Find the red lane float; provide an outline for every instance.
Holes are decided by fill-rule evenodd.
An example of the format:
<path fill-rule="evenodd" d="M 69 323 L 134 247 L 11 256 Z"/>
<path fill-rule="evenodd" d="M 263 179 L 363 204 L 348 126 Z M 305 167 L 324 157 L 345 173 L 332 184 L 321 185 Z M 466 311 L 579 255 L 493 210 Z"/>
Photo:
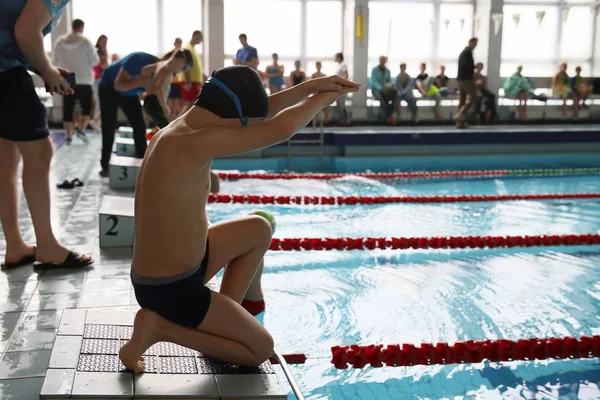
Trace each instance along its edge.
<path fill-rule="evenodd" d="M 321 251 L 342 250 L 359 250 L 392 249 L 396 250 L 411 249 L 499 248 L 510 247 L 557 246 L 591 245 L 600 244 L 600 234 L 584 234 L 580 235 L 544 235 L 522 236 L 479 236 L 457 237 L 426 237 L 404 238 L 287 238 L 281 239 L 273 238 L 270 247 L 271 251 L 288 251 L 317 250 Z"/>
<path fill-rule="evenodd" d="M 563 194 L 525 194 L 503 195 L 481 195 L 415 196 L 376 196 L 372 197 L 360 196 L 279 196 L 255 195 L 209 194 L 208 203 L 245 204 L 271 204 L 286 205 L 290 204 L 305 205 L 367 205 L 401 203 L 443 203 L 466 202 L 504 201 L 527 200 L 579 199 L 600 198 L 600 193 L 567 193 Z"/>
<path fill-rule="evenodd" d="M 239 172 L 231 173 L 219 172 L 219 177 L 224 180 L 254 179 L 269 180 L 281 179 L 286 180 L 304 179 L 325 180 L 340 178 L 347 176 L 356 176 L 374 179 L 422 178 L 449 177 L 465 177 L 488 176 L 504 176 L 512 173 L 508 170 L 478 170 L 474 171 L 430 171 L 408 172 L 376 173 L 307 173 L 303 174 L 287 173 L 249 173 Z"/>
<path fill-rule="evenodd" d="M 283 354 L 282 356 L 287 363 L 296 365 L 297 364 L 303 364 L 306 362 L 307 358 L 305 354 L 301 353 L 297 353 L 295 354 Z M 273 364 L 279 364 L 279 362 L 276 357 L 272 357 L 268 360 Z"/>
<path fill-rule="evenodd" d="M 452 345 L 442 342 L 436 344 L 424 343 L 417 347 L 411 344 L 395 344 L 386 346 L 380 345 L 359 346 L 357 345 L 332 347 L 332 362 L 337 369 L 345 369 L 349 366 L 356 368 L 362 368 L 367 365 L 377 368 L 384 366 L 436 365 L 443 364 L 478 363 L 485 359 L 495 362 L 503 361 L 584 358 L 600 357 L 600 336 L 589 337 L 585 336 L 578 339 L 573 337 L 557 338 L 540 338 L 522 339 L 515 341 L 502 339 L 495 340 L 456 342 Z"/>

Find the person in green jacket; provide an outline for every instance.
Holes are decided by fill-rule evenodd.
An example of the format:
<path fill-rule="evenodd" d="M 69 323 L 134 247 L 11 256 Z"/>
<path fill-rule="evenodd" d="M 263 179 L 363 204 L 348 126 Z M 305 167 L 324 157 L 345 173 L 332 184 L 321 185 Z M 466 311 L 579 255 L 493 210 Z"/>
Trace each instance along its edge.
<path fill-rule="evenodd" d="M 506 97 L 517 99 L 519 102 L 518 109 L 519 107 L 519 118 L 524 121 L 527 120 L 527 100 L 530 98 L 544 102 L 548 99 L 543 95 L 536 95 L 532 89 L 528 79 L 522 75 L 523 66 L 519 65 L 516 72 L 509 78 L 505 80 L 503 87 Z"/>

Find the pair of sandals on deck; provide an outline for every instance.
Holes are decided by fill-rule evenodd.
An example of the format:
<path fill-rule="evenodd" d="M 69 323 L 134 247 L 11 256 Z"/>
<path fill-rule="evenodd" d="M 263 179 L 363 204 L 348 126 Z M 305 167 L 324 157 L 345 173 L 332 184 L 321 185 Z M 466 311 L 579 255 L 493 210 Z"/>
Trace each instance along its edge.
<path fill-rule="evenodd" d="M 34 252 L 32 255 L 28 255 L 15 262 L 9 263 L 1 263 L 1 269 L 5 271 L 28 265 L 33 264 L 34 269 L 41 270 L 58 269 L 56 268 L 67 269 L 76 269 L 88 266 L 92 264 L 94 260 L 82 260 L 81 255 L 74 251 L 69 251 L 64 262 L 60 263 L 52 263 L 36 262 L 35 253 L 36 248 L 34 246 Z"/>

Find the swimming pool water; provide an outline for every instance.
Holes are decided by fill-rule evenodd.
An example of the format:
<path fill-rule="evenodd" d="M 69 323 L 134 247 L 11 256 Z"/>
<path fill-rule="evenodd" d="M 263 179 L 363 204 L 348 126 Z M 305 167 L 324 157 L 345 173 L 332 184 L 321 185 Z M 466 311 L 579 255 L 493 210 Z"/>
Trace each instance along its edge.
<path fill-rule="evenodd" d="M 469 365 L 431 366 L 337 370 L 329 363 L 332 345 L 414 343 L 476 339 L 600 335 L 600 248 L 596 246 L 480 250 L 452 250 L 268 252 L 263 280 L 267 304 L 264 323 L 273 335 L 279 353 L 307 353 L 308 363 L 292 369 L 307 399 L 497 399 L 508 398 L 531 399 L 543 398 L 600 399 L 600 364 L 597 359 L 535 362 L 485 363 Z M 600 199 L 439 204 L 394 204 L 374 206 L 271 206 L 213 204 L 208 209 L 212 222 L 244 215 L 260 207 L 276 215 L 278 227 L 275 237 L 319 237 L 560 234 L 579 233 L 598 233 L 600 229 Z M 379 181 L 353 177 L 329 181 L 271 181 L 249 180 L 222 182 L 222 192 L 279 195 L 421 195 L 600 192 L 600 179 L 596 176 L 506 178 L 423 181 Z"/>

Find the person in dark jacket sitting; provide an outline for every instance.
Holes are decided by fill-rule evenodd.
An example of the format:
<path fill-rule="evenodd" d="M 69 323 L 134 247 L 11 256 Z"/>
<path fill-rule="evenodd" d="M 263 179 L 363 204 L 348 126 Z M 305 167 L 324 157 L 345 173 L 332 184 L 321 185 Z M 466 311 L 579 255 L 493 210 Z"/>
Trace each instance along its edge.
<path fill-rule="evenodd" d="M 464 115 L 469 108 L 476 103 L 477 98 L 475 82 L 474 81 L 474 69 L 475 67 L 473 55 L 473 51 L 478 43 L 478 38 L 470 38 L 468 45 L 460 54 L 458 62 L 458 67 L 457 84 L 459 92 L 459 103 L 458 108 L 454 116 L 458 128 L 463 128 L 467 126 L 464 120 Z"/>

